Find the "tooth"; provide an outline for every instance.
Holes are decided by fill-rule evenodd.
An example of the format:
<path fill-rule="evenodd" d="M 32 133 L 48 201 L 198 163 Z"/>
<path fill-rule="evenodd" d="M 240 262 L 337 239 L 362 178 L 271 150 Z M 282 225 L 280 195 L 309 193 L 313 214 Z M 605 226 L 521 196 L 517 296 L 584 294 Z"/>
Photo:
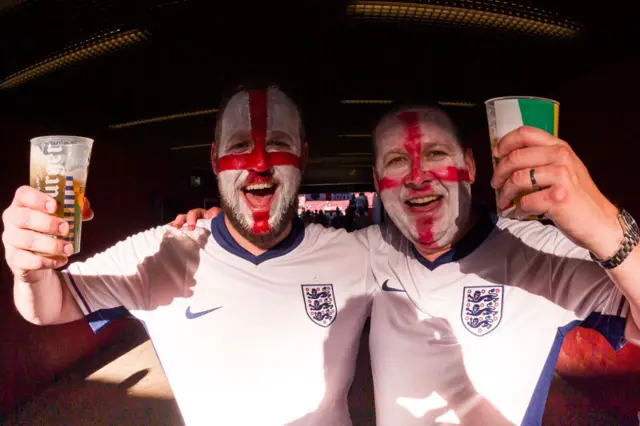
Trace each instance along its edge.
<path fill-rule="evenodd" d="M 408 201 L 412 204 L 423 204 L 437 199 L 437 196 L 428 196 L 426 197 L 418 198 L 410 200 Z"/>
<path fill-rule="evenodd" d="M 271 183 L 260 183 L 256 184 L 251 184 L 246 186 L 245 189 L 250 190 L 254 190 L 267 189 L 272 187 L 274 185 Z"/>

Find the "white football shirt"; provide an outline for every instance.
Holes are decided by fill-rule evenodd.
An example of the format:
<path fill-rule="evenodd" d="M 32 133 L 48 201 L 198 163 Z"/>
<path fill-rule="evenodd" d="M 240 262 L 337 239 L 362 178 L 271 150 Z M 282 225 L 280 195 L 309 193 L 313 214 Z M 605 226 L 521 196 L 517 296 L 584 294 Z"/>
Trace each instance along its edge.
<path fill-rule="evenodd" d="M 433 262 L 424 259 L 398 231 L 389 227 L 380 231 L 376 228 L 369 230 L 372 269 L 380 289 L 374 296 L 371 324 L 370 347 L 375 391 L 377 424 L 381 426 L 465 424 L 470 425 L 540 425 L 552 376 L 565 334 L 578 325 L 595 328 L 617 349 L 624 343 L 625 318 L 629 309 L 623 296 L 605 272 L 590 259 L 587 251 L 574 245 L 558 229 L 535 222 L 500 219 L 488 214 L 448 253 Z"/>
<path fill-rule="evenodd" d="M 163 226 L 138 234 L 83 262 L 70 265 L 64 275 L 75 298 L 92 326 L 98 328 L 111 319 L 130 314 L 144 322 L 187 425 L 351 425 L 346 398 L 353 376 L 360 335 L 371 306 L 371 297 L 366 288 L 369 270 L 367 249 L 356 235 L 315 225 L 305 228 L 297 217 L 292 232 L 284 241 L 260 256 L 252 256 L 233 240 L 221 214 L 210 221 L 200 221 L 198 229 L 190 233 Z"/>

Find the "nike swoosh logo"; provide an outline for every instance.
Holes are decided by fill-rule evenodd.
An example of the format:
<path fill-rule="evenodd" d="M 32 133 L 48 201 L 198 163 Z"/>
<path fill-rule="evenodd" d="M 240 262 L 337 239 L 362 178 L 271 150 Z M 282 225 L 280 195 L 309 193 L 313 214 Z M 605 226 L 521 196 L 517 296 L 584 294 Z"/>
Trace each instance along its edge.
<path fill-rule="evenodd" d="M 207 310 L 195 313 L 191 312 L 190 305 L 186 310 L 185 314 L 187 319 L 195 319 L 202 316 L 217 310 L 221 308 L 222 306 Z"/>
<path fill-rule="evenodd" d="M 382 290 L 385 291 L 390 291 L 405 292 L 405 290 L 389 287 L 387 284 L 389 280 L 388 279 L 386 279 L 382 286 Z"/>

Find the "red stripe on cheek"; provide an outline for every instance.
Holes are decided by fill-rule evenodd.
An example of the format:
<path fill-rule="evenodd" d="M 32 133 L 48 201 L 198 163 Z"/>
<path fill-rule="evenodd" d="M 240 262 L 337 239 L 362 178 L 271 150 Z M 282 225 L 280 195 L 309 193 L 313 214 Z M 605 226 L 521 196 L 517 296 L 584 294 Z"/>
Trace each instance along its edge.
<path fill-rule="evenodd" d="M 470 182 L 470 176 L 468 170 L 464 168 L 459 168 L 452 166 L 450 166 L 443 170 L 437 170 L 432 172 L 439 180 L 449 182 Z"/>
<path fill-rule="evenodd" d="M 383 177 L 383 178 L 379 180 L 378 185 L 379 191 L 382 191 L 396 188 L 400 186 L 401 182 L 400 181 L 385 177 Z"/>
<path fill-rule="evenodd" d="M 241 170 L 260 169 L 259 167 L 255 167 L 256 164 L 252 154 L 231 154 L 219 158 L 217 161 L 218 171 L 235 170 Z M 268 154 L 269 162 L 270 166 L 278 166 L 289 165 L 300 169 L 300 158 L 294 154 L 285 152 L 273 152 Z"/>

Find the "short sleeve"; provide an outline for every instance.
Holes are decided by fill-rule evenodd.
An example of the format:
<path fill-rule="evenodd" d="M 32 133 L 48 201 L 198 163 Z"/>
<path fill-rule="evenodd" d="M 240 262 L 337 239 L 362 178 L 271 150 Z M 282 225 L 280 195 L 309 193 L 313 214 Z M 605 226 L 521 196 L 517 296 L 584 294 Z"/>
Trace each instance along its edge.
<path fill-rule="evenodd" d="M 181 231 L 166 226 L 156 228 L 134 235 L 85 261 L 71 264 L 62 274 L 71 292 L 87 319 L 93 330 L 97 331 L 111 321 L 122 317 L 131 316 L 144 320 L 145 315 L 159 306 L 161 300 L 173 296 L 183 296 L 187 293 L 185 278 L 193 267 L 192 257 L 198 255 L 192 239 Z"/>
<path fill-rule="evenodd" d="M 567 310 L 566 323 L 579 321 L 579 325 L 596 330 L 617 350 L 625 344 L 624 334 L 629 307 L 624 296 L 605 271 L 591 259 L 588 251 L 576 245 L 567 238 L 557 229 L 549 226 L 544 228 L 538 233 L 540 237 L 538 241 L 539 248 L 549 262 L 549 266 L 541 268 L 549 273 L 549 291 L 554 302 Z"/>

